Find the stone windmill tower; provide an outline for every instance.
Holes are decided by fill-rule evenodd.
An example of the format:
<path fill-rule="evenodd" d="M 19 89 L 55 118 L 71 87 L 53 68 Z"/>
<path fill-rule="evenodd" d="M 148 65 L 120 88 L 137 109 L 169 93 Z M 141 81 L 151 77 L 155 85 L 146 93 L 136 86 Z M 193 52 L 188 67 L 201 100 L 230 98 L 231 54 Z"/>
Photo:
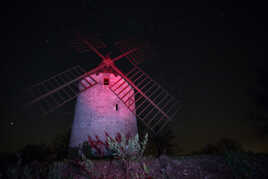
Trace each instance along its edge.
<path fill-rule="evenodd" d="M 71 147 L 75 147 L 87 140 L 88 136 L 94 137 L 97 135 L 101 140 L 105 139 L 105 131 L 113 138 L 117 133 L 137 135 L 137 119 L 141 120 L 144 125 L 150 130 L 153 135 L 158 135 L 161 130 L 166 126 L 168 122 L 174 118 L 176 113 L 179 109 L 177 100 L 173 97 L 147 74 L 142 69 L 137 66 L 140 60 L 140 52 L 143 48 L 130 48 L 128 41 L 120 41 L 115 44 L 122 54 L 112 59 L 109 55 L 104 56 L 100 51 L 100 47 L 107 47 L 104 43 L 100 41 L 79 38 L 79 43 L 73 44 L 80 50 L 91 51 L 95 52 L 102 61 L 97 67 L 89 71 L 85 71 L 82 67 L 76 66 L 35 85 L 30 88 L 34 96 L 28 105 L 38 108 L 41 112 L 46 114 L 55 110 L 72 100 L 76 98 L 75 114 L 73 122 L 70 144 Z M 115 64 L 116 61 L 127 61 L 130 67 L 127 72 L 122 72 Z"/>

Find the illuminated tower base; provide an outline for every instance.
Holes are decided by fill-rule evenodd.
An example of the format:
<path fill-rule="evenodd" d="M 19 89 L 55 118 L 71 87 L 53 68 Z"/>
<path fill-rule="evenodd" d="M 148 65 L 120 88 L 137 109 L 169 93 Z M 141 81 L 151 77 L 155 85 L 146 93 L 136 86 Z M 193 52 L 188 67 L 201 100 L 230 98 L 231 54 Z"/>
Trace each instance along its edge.
<path fill-rule="evenodd" d="M 85 141 L 87 141 L 89 135 L 92 139 L 96 139 L 95 136 L 98 136 L 100 140 L 105 141 L 105 132 L 107 132 L 111 137 L 115 137 L 118 132 L 124 135 L 130 134 L 131 136 L 135 136 L 137 133 L 137 123 L 136 118 L 133 114 L 119 98 L 108 88 L 112 84 L 121 78 L 113 73 L 107 72 L 101 72 L 98 74 L 94 74 L 90 76 L 97 81 L 96 85 L 90 88 L 79 94 L 76 105 L 75 110 L 75 114 L 72 129 L 70 141 L 70 147 L 77 147 Z M 135 107 L 135 99 L 133 95 L 134 91 L 124 80 L 124 84 L 119 88 L 122 88 L 122 91 L 128 91 L 126 97 L 130 97 L 134 103 L 131 107 Z M 109 155 L 107 152 L 103 155 Z M 83 80 L 80 83 L 82 86 Z"/>

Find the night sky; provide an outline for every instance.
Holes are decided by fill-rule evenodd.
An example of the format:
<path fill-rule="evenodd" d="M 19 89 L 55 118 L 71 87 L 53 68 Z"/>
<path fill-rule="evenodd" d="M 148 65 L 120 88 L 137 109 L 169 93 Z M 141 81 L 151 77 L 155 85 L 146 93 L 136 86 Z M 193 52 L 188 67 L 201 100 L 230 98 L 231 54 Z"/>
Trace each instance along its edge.
<path fill-rule="evenodd" d="M 53 75 L 61 72 L 75 65 L 80 65 L 89 70 L 97 66 L 100 62 L 99 58 L 93 53 L 85 54 L 79 54 L 69 44 L 74 38 L 75 32 L 92 33 L 98 33 L 103 35 L 103 40 L 108 43 L 134 36 L 151 42 L 153 52 L 151 58 L 146 59 L 141 66 L 147 73 L 171 92 L 177 99 L 183 99 L 184 107 L 175 120 L 173 127 L 176 132 L 177 143 L 186 151 L 197 150 L 209 143 L 213 143 L 222 138 L 231 138 L 241 143 L 246 149 L 258 152 L 268 152 L 268 130 L 264 132 L 263 127 L 268 121 L 256 121 L 258 97 L 258 89 L 265 89 L 257 83 L 262 79 L 262 85 L 266 84 L 268 75 L 263 75 L 266 69 L 267 24 L 265 6 L 261 4 L 234 3 L 214 4 L 207 1 L 194 1 L 180 2 L 176 5 L 156 1 L 152 4 L 142 4 L 132 1 L 126 1 L 125 3 L 113 2 L 106 4 L 102 1 L 86 0 L 80 1 L 51 3 L 48 1 L 31 3 L 23 2 L 8 5 L 3 13 L 4 19 L 2 23 L 3 46 L 1 56 L 1 116 L 0 120 L 1 128 L 1 152 L 15 151 L 27 144 L 47 142 L 64 131 L 71 125 L 73 114 L 73 104 L 66 105 L 63 109 L 50 115 L 46 118 L 25 118 L 18 112 L 23 104 L 24 89 Z M 268 111 L 265 107 L 263 111 Z"/>

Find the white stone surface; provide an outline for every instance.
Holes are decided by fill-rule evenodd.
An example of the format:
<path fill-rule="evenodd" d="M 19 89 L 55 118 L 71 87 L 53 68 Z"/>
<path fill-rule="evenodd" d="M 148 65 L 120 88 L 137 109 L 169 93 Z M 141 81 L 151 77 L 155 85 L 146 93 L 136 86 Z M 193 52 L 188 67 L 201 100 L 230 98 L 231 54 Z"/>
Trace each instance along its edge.
<path fill-rule="evenodd" d="M 120 76 L 116 76 L 112 73 L 99 73 L 98 75 L 96 74 L 91 75 L 98 83 L 94 86 L 88 89 L 83 92 L 77 97 L 77 101 L 75 109 L 75 114 L 73 123 L 71 136 L 70 143 L 70 147 L 76 147 L 88 139 L 88 136 L 95 139 L 96 134 L 103 141 L 105 141 L 105 130 L 112 138 L 118 133 L 125 135 L 129 132 L 133 136 L 137 134 L 137 128 L 136 117 L 116 95 L 110 90 L 108 85 L 103 85 L 104 78 L 109 78 L 109 85 L 111 85 L 119 79 L 120 79 Z M 129 94 L 127 94 L 125 98 L 127 98 L 135 92 L 130 86 L 122 92 L 126 92 L 130 90 Z M 124 80 L 124 84 L 118 89 L 122 89 L 128 85 Z M 116 110 L 116 103 L 118 106 L 118 110 Z M 81 80 L 80 85 L 85 81 Z M 136 100 L 133 96 L 131 100 Z M 133 106 L 135 110 L 135 102 Z"/>

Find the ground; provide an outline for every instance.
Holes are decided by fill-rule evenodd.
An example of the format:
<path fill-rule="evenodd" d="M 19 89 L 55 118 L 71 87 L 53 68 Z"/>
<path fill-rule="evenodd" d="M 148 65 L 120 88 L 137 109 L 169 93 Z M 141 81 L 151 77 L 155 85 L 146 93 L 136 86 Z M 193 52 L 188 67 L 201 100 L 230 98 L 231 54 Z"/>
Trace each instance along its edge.
<path fill-rule="evenodd" d="M 145 163 L 149 170 L 148 176 L 150 176 L 153 178 L 161 178 L 176 179 L 180 178 L 187 179 L 231 179 L 237 177 L 244 178 L 250 178 L 263 179 L 268 178 L 268 173 L 265 169 L 265 166 L 268 166 L 268 158 L 259 158 L 259 167 L 261 163 L 261 166 L 255 172 L 253 168 L 246 170 L 244 174 L 249 176 L 242 176 L 243 170 L 243 166 L 239 166 L 236 170 L 237 170 L 236 175 L 231 169 L 241 164 L 236 164 L 236 166 L 231 167 L 226 164 L 226 161 L 223 156 L 209 155 L 183 156 L 185 157 L 172 157 L 164 155 L 156 159 L 151 157 L 144 158 L 141 162 L 131 162 L 129 166 L 130 166 L 129 175 L 135 176 L 137 172 L 141 174 L 145 170 L 142 170 L 142 163 Z M 102 161 L 100 160 L 95 162 L 95 173 L 99 176 L 105 176 L 105 178 L 125 178 L 125 173 L 120 162 L 115 160 L 111 161 Z"/>
<path fill-rule="evenodd" d="M 204 155 L 206 154 L 183 156 L 174 156 L 162 155 L 157 158 L 148 156 L 144 157 L 139 161 L 133 161 L 129 162 L 128 178 L 126 175 L 125 164 L 120 160 L 115 159 L 95 160 L 87 160 L 90 162 L 86 163 L 84 162 L 86 161 L 66 159 L 62 161 L 48 161 L 44 162 L 32 161 L 24 165 L 18 165 L 17 161 L 3 170 L 1 168 L 0 179 L 13 178 L 18 178 L 15 176 L 19 176 L 23 178 L 34 178 L 45 179 L 64 178 L 86 179 L 91 178 L 104 179 L 122 179 L 129 178 L 150 179 L 202 179 L 242 179 L 246 178 L 253 179 L 268 179 L 268 171 L 266 170 L 268 165 L 268 156 L 263 154 L 239 153 L 230 153 L 227 155 Z M 8 176 L 6 171 L 10 171 L 7 168 L 12 169 L 13 176 Z"/>

